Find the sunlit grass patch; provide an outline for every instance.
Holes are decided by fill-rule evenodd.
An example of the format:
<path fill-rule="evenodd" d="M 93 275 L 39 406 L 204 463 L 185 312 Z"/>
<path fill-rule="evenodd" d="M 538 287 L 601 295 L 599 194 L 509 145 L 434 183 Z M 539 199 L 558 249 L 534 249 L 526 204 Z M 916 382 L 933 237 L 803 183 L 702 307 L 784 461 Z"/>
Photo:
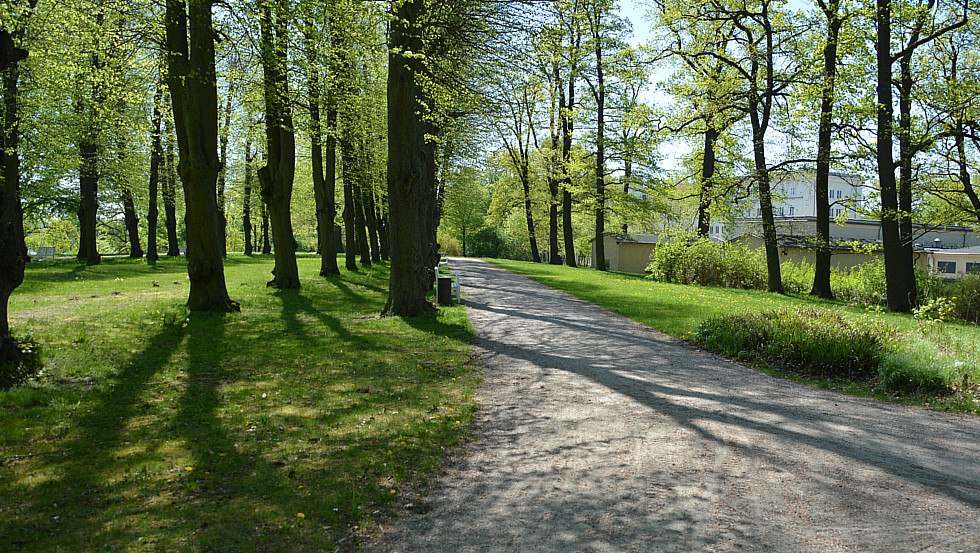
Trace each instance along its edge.
<path fill-rule="evenodd" d="M 94 268 L 71 262 L 33 264 L 11 304 L 14 328 L 31 328 L 43 347 L 46 376 L 39 383 L 0 394 L 0 537 L 0 550 L 46 551 L 63 550 L 269 551 L 332 550 L 340 539 L 371 524 L 378 514 L 421 485 L 471 422 L 476 375 L 470 353 L 471 329 L 460 306 L 414 320 L 378 317 L 385 299 L 388 273 L 384 265 L 327 279 L 317 277 L 319 259 L 300 257 L 301 291 L 276 291 L 265 286 L 272 267 L 272 258 L 230 256 L 225 265 L 230 296 L 242 302 L 242 314 L 190 314 L 182 307 L 188 288 L 183 260 L 162 259 L 157 263 L 111 259 Z"/>
<path fill-rule="evenodd" d="M 805 296 L 777 295 L 759 291 L 662 283 L 636 275 L 505 260 L 491 260 L 498 266 L 525 275 L 541 283 L 563 291 L 681 339 L 693 340 L 700 324 L 709 318 L 744 316 L 778 310 L 815 309 L 831 309 L 845 320 L 858 327 L 892 328 L 890 345 L 882 355 L 879 378 L 875 379 L 805 375 L 769 366 L 760 368 L 774 374 L 813 385 L 842 391 L 847 393 L 906 403 L 980 414 L 980 326 L 946 321 L 933 322 L 918 320 L 909 315 L 895 314 Z"/>

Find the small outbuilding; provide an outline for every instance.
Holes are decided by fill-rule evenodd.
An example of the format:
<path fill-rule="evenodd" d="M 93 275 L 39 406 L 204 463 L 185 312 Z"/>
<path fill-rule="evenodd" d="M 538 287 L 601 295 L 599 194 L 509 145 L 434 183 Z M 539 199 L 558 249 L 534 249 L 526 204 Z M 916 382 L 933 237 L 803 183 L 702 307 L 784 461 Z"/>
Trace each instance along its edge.
<path fill-rule="evenodd" d="M 609 270 L 629 273 L 644 274 L 650 262 L 650 258 L 660 239 L 659 235 L 653 234 L 632 234 L 626 235 L 614 234 L 604 236 L 604 246 L 606 258 L 606 265 Z M 591 267 L 596 265 L 595 248 L 593 243 L 591 261 Z"/>

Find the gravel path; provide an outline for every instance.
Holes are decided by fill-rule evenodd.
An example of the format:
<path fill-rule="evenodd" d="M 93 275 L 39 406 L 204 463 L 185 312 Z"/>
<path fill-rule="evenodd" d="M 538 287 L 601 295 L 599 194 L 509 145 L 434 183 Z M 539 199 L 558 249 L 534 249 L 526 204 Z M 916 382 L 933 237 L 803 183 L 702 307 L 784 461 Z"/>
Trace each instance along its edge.
<path fill-rule="evenodd" d="M 902 407 L 844 396 L 775 379 L 695 349 L 619 316 L 482 262 L 453 260 L 463 276 L 464 298 L 476 331 L 476 344 L 487 368 L 473 445 L 449 470 L 433 494 L 398 518 L 368 550 L 392 552 L 547 551 L 980 551 L 980 419 Z"/>

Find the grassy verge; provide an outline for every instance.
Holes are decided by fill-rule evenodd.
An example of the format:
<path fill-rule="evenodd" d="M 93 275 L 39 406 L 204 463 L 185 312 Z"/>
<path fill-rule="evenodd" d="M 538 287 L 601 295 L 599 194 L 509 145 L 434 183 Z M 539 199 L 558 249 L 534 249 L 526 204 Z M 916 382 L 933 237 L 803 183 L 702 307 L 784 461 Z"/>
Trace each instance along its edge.
<path fill-rule="evenodd" d="M 41 382 L 0 394 L 0 551 L 328 551 L 398 501 L 406 502 L 438 465 L 444 449 L 456 443 L 471 419 L 476 376 L 470 354 L 471 330 L 461 307 L 414 320 L 379 319 L 389 277 L 385 265 L 324 280 L 316 275 L 318 259 L 300 258 L 302 290 L 281 292 L 264 287 L 272 268 L 272 258 L 232 256 L 225 266 L 230 295 L 243 303 L 240 315 L 190 314 L 182 307 L 188 289 L 184 260 L 163 260 L 152 266 L 140 261 L 109 260 L 94 268 L 70 262 L 32 264 L 11 305 L 14 332 L 33 331 L 47 369 Z"/>
<path fill-rule="evenodd" d="M 640 276 L 620 273 L 601 273 L 593 270 L 502 260 L 491 260 L 498 266 L 527 276 L 543 284 L 558 289 L 681 339 L 691 340 L 701 323 L 708 319 L 731 315 L 810 307 L 834 309 L 847 319 L 866 325 L 883 325 L 893 329 L 896 337 L 882 361 L 881 378 L 873 382 L 858 380 L 805 376 L 769 367 L 757 367 L 767 372 L 809 384 L 853 394 L 941 409 L 980 414 L 980 328 L 975 325 L 916 321 L 912 316 L 870 311 L 858 307 L 801 296 L 782 296 L 757 291 L 681 285 L 657 282 Z M 919 389 L 902 389 L 901 382 L 910 381 L 941 381 L 949 385 L 943 393 Z"/>

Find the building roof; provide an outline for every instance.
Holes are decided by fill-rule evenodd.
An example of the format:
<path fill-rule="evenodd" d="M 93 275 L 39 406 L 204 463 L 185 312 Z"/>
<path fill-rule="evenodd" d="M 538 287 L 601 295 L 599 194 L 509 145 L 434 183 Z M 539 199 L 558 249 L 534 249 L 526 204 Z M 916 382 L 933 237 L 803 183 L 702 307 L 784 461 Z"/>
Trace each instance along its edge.
<path fill-rule="evenodd" d="M 973 247 L 957 248 L 923 248 L 930 253 L 937 253 L 955 255 L 980 255 L 980 246 L 971 246 Z"/>
<path fill-rule="evenodd" d="M 617 234 L 613 236 L 617 243 L 627 243 L 650 244 L 656 244 L 660 242 L 660 236 L 656 234 L 635 234 L 623 235 Z"/>

